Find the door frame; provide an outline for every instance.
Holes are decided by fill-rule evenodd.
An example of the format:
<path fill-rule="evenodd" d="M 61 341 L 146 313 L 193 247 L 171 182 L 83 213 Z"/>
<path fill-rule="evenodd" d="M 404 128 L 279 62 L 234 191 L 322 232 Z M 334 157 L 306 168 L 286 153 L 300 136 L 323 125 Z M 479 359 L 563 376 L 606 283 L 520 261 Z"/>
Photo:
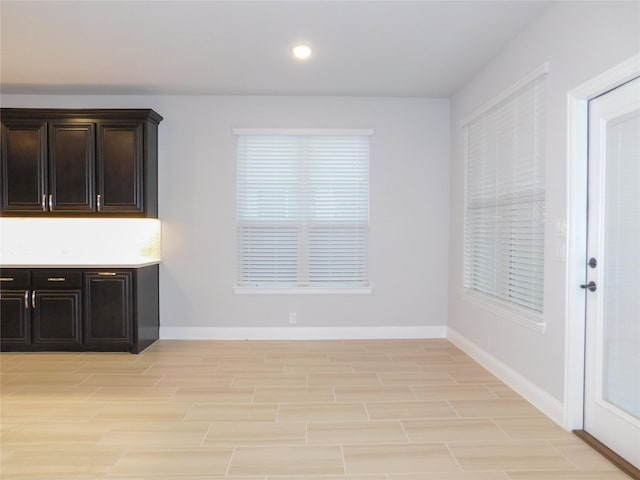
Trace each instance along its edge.
<path fill-rule="evenodd" d="M 584 411 L 585 337 L 585 291 L 579 288 L 579 284 L 584 283 L 587 257 L 587 182 L 588 152 L 588 101 L 640 75 L 640 55 L 639 53 L 570 91 L 567 96 L 568 127 L 567 150 L 568 155 L 567 170 L 567 211 L 566 280 L 565 365 L 564 427 L 569 430 L 581 430 L 584 426 L 583 417 Z"/>

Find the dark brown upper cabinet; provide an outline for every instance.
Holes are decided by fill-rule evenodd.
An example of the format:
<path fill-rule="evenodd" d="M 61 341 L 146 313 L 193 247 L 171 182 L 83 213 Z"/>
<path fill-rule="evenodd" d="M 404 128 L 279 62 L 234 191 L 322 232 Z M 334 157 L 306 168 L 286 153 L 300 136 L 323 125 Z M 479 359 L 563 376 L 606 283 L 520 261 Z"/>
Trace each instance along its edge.
<path fill-rule="evenodd" d="M 2 126 L 0 156 L 0 216 L 112 216 L 157 217 L 157 157 L 158 125 L 163 118 L 152 110 L 134 109 L 71 110 L 53 109 L 1 109 Z"/>
<path fill-rule="evenodd" d="M 25 120 L 9 118 L 4 118 L 4 112 L 2 116 L 1 135 L 0 166 L 1 184 L 0 206 L 3 214 L 25 214 L 42 211 L 46 208 L 48 185 L 48 160 L 47 123 L 43 120 Z"/>
<path fill-rule="evenodd" d="M 95 180 L 95 125 L 91 123 L 80 123 L 58 120 L 50 122 L 48 127 L 49 141 L 49 157 L 48 196 L 45 203 L 49 211 L 57 213 L 90 213 L 95 211 L 96 207 Z"/>
<path fill-rule="evenodd" d="M 142 123 L 120 122 L 110 122 L 98 124 L 98 152 L 97 165 L 98 169 L 97 182 L 99 193 L 98 210 L 102 212 L 141 212 L 144 208 L 144 199 L 141 194 L 144 190 L 143 152 L 144 148 L 143 140 L 144 130 Z"/>

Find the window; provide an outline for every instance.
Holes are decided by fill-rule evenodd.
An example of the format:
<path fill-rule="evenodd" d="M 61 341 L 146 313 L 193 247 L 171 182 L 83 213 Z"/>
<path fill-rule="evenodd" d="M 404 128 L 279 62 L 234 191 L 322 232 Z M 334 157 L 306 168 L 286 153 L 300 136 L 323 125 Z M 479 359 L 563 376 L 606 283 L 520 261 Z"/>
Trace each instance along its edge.
<path fill-rule="evenodd" d="M 547 70 L 545 66 L 465 122 L 466 162 L 466 187 L 464 283 L 468 291 L 536 322 L 540 322 L 543 306 L 545 196 L 544 159 L 544 74 Z"/>
<path fill-rule="evenodd" d="M 266 288 L 316 291 L 320 289 L 365 289 L 369 287 L 368 270 L 369 197 L 369 137 L 372 131 L 276 131 L 234 130 L 238 136 L 237 159 L 237 203 L 238 281 L 239 291 L 258 287 L 263 292 Z"/>

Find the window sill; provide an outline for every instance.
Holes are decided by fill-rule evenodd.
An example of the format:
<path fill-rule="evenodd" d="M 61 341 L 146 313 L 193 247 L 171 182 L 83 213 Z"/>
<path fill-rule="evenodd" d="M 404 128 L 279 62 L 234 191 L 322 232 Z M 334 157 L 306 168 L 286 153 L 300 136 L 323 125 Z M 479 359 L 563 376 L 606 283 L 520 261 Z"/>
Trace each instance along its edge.
<path fill-rule="evenodd" d="M 347 287 L 343 288 L 335 287 L 328 287 L 324 288 L 320 287 L 301 287 L 297 288 L 293 287 L 283 287 L 279 288 L 269 287 L 243 287 L 235 286 L 233 291 L 237 294 L 263 294 L 267 295 L 278 294 L 289 294 L 293 295 L 304 294 L 372 294 L 372 287 Z"/>
<path fill-rule="evenodd" d="M 503 319 L 516 323 L 540 333 L 544 334 L 546 329 L 546 322 L 544 322 L 542 314 L 536 314 L 520 308 L 495 300 L 488 296 L 467 289 L 463 289 L 460 293 L 460 298 L 465 301 L 496 315 Z"/>

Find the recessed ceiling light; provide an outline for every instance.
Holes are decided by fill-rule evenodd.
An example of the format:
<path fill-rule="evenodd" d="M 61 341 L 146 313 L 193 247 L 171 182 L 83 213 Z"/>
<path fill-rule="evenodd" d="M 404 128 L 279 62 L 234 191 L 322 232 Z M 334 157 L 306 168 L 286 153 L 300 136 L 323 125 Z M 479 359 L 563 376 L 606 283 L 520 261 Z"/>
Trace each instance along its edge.
<path fill-rule="evenodd" d="M 311 48 L 305 45 L 300 45 L 295 47 L 291 50 L 296 58 L 302 60 L 306 59 L 310 56 L 311 52 Z"/>

